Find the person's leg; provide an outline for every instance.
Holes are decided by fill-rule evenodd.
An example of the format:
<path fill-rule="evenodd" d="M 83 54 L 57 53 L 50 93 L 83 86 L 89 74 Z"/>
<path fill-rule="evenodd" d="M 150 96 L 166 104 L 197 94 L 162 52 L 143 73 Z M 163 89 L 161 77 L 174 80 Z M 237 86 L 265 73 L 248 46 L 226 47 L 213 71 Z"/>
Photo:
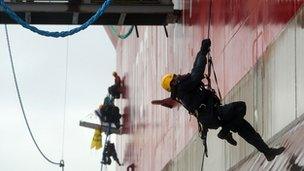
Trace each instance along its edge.
<path fill-rule="evenodd" d="M 107 164 L 110 165 L 111 165 L 111 161 L 112 163 L 110 156 L 108 156 Z"/>
<path fill-rule="evenodd" d="M 260 135 L 254 129 L 245 119 L 241 119 L 235 122 L 235 129 L 238 134 L 245 140 L 252 145 L 261 152 L 264 153 L 266 153 L 269 149 L 268 145 L 264 142 Z"/>
<path fill-rule="evenodd" d="M 200 123 L 203 126 L 204 130 L 213 129 L 218 129 L 221 125 L 221 123 L 217 116 L 218 115 L 214 112 L 207 112 L 207 110 L 203 111 L 199 111 L 197 118 Z M 229 143 L 235 146 L 238 143 L 232 138 L 232 134 L 229 132 L 224 134 L 226 135 L 222 137 L 219 136 L 219 138 L 224 139 L 226 139 L 228 142 Z"/>
<path fill-rule="evenodd" d="M 218 136 L 217 134 L 218 138 L 226 140 L 228 143 L 234 146 L 238 145 L 237 144 L 236 140 L 234 140 L 232 134 L 229 129 L 227 129 L 224 127 L 222 127 L 222 128 L 218 134 Z"/>
<path fill-rule="evenodd" d="M 118 130 L 120 127 L 120 122 L 121 114 L 119 114 L 119 108 L 115 106 L 113 109 L 113 113 L 112 113 L 114 118 L 114 122 Z"/>
<path fill-rule="evenodd" d="M 246 106 L 245 102 L 241 101 L 237 101 L 239 102 L 235 102 L 224 105 L 219 107 L 216 111 L 218 115 L 221 119 L 222 124 L 222 128 L 218 134 L 218 136 L 220 139 L 224 139 L 228 141 L 228 143 L 229 143 L 235 146 L 237 145 L 237 142 L 233 139 L 232 134 L 230 131 L 233 126 L 233 121 L 244 117 L 246 113 Z"/>
<path fill-rule="evenodd" d="M 110 165 L 111 164 L 111 160 L 109 156 L 108 155 L 104 155 L 102 159 L 102 162 L 100 162 L 106 165 Z"/>
<path fill-rule="evenodd" d="M 263 153 L 268 161 L 270 161 L 274 159 L 276 155 L 277 155 L 281 154 L 284 150 L 286 148 L 282 147 L 281 147 L 277 149 L 273 148 L 269 148 L 262 138 L 259 133 L 257 133 L 251 125 L 245 119 L 241 119 L 233 123 L 235 123 L 235 128 L 234 128 L 239 135 L 250 144 L 254 146 L 257 150 Z"/>
<path fill-rule="evenodd" d="M 118 165 L 122 165 L 121 164 L 119 161 L 119 160 L 117 156 L 117 153 L 115 151 L 115 154 L 114 152 L 112 156 L 113 158 L 117 163 Z"/>
<path fill-rule="evenodd" d="M 218 110 L 219 116 L 222 119 L 223 123 L 229 123 L 227 124 L 228 126 L 230 122 L 236 119 L 243 118 L 245 118 L 244 117 L 246 113 L 246 103 L 242 101 L 236 101 L 238 102 L 234 102 L 224 105 L 220 106 Z"/>

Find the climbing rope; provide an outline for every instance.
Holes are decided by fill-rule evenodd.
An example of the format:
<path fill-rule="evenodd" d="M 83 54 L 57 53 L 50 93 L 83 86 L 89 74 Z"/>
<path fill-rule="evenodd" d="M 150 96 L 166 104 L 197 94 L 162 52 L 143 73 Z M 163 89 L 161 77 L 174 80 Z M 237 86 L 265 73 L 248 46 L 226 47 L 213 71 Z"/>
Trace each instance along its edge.
<path fill-rule="evenodd" d="M 130 36 L 134 28 L 134 26 L 131 26 L 127 32 L 127 33 L 120 35 L 122 34 L 119 34 L 115 26 L 109 26 L 112 33 L 114 35 L 121 39 L 125 39 Z"/>
<path fill-rule="evenodd" d="M 212 60 L 212 56 L 211 58 L 210 51 L 207 55 L 208 61 L 208 70 L 206 78 L 208 82 L 207 87 L 212 90 L 210 77 L 211 73 L 211 68 L 213 68 L 214 76 L 215 76 L 216 82 L 217 84 L 217 79 L 213 65 Z M 207 137 L 204 139 L 203 140 L 204 152 L 202 157 L 201 170 L 202 171 L 203 171 L 204 165 L 205 154 L 208 158 L 207 153 Z M 207 34 L 209 40 L 210 37 L 210 33 L 211 21 L 211 14 L 212 4 L 212 0 L 210 0 L 209 3 L 209 8 L 208 25 L 208 30 Z M 219 96 L 221 96 L 220 92 L 219 91 Z M 221 97 L 220 97 L 220 101 L 221 99 Z"/>
<path fill-rule="evenodd" d="M 201 166 L 201 171 L 203 171 L 204 164 L 204 160 L 205 156 L 203 153 L 203 156 Z"/>
<path fill-rule="evenodd" d="M 208 61 L 208 67 L 206 79 L 207 79 L 208 83 L 207 85 L 208 89 L 212 89 L 211 84 L 210 75 L 211 77 L 211 66 L 212 58 L 210 54 L 210 51 L 207 55 Z M 211 14 L 212 0 L 210 0 L 209 3 L 209 9 L 208 24 L 208 30 L 207 34 L 209 40 L 210 37 L 210 33 L 211 21 Z"/>
<path fill-rule="evenodd" d="M 68 79 L 68 69 L 69 57 L 68 59 L 69 55 L 69 37 L 66 37 L 66 58 L 65 65 L 66 63 L 65 70 L 65 80 L 64 97 L 63 114 L 63 122 L 62 139 L 62 151 L 61 158 L 64 158 L 64 152 L 65 138 L 66 116 L 67 111 L 66 109 L 67 99 L 67 95 Z M 61 162 L 63 162 L 62 164 L 64 165 L 64 161 Z"/>
<path fill-rule="evenodd" d="M 105 143 L 103 144 L 105 144 L 102 154 L 103 156 L 104 154 L 105 150 L 104 152 L 105 148 L 105 146 L 108 144 L 106 144 L 109 138 L 111 126 L 111 124 L 112 123 L 108 122 L 108 129 L 106 133 Z M 101 161 L 101 171 L 102 171 L 103 167 L 103 163 Z"/>
<path fill-rule="evenodd" d="M 215 70 L 210 52 L 207 55 L 208 61 L 208 70 L 206 78 L 208 82 L 207 88 L 212 89 L 210 77 L 211 75 L 211 68 L 214 76 L 214 78 L 215 82 L 217 86 L 218 95 L 221 101 L 222 101 L 222 96 L 219 88 L 217 76 Z M 210 33 L 211 21 L 212 13 L 211 15 L 212 9 L 212 0 L 210 0 L 209 6 L 209 10 L 208 25 L 208 40 L 210 37 Z"/>
<path fill-rule="evenodd" d="M 106 9 L 107 9 L 111 2 L 111 0 L 106 0 L 93 16 L 88 20 L 80 26 L 67 31 L 63 31 L 59 32 L 58 31 L 52 32 L 47 31 L 38 29 L 37 27 L 29 25 L 28 23 L 23 20 L 9 7 L 5 4 L 4 0 L 0 0 L 0 5 L 3 9 L 9 16 L 11 18 L 17 22 L 19 24 L 25 28 L 26 28 L 36 33 L 44 36 L 57 38 L 60 37 L 64 37 L 72 35 L 80 31 L 85 29 L 90 25 L 96 22 L 99 17 L 103 14 Z"/>
<path fill-rule="evenodd" d="M 210 34 L 211 20 L 211 12 L 212 4 L 212 0 L 210 0 L 209 3 L 209 8 L 208 21 L 208 34 L 207 32 L 208 38 L 210 38 Z"/>
<path fill-rule="evenodd" d="M 9 54 L 11 66 L 13 74 L 14 82 L 18 97 L 19 102 L 22 112 L 27 128 L 30 134 L 31 138 L 35 145 L 38 150 L 45 160 L 46 160 L 50 163 L 55 165 L 59 165 L 62 169 L 62 171 L 64 170 L 64 162 L 63 158 L 60 162 L 55 162 L 51 160 L 47 157 L 46 156 L 42 151 L 38 145 L 34 137 L 28 122 L 26 114 L 24 109 L 22 100 L 21 95 L 18 84 L 16 74 L 13 60 L 12 55 L 10 43 L 8 31 L 7 25 L 5 23 L 5 30 L 7 43 Z"/>

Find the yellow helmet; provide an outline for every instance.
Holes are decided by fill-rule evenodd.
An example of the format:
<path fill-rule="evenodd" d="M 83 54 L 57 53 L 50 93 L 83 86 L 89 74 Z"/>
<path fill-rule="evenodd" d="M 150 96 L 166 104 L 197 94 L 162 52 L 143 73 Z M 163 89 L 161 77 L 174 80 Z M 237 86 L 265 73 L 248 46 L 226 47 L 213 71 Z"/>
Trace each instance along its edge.
<path fill-rule="evenodd" d="M 174 74 L 170 73 L 165 75 L 162 77 L 162 80 L 161 85 L 166 91 L 171 92 L 171 88 L 170 84 L 173 79 Z"/>

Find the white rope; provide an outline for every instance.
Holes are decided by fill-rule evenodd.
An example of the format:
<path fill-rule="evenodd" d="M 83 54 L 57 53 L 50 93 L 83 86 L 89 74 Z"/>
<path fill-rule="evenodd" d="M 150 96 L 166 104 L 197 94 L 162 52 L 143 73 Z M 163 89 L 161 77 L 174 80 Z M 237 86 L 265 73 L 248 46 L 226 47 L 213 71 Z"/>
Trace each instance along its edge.
<path fill-rule="evenodd" d="M 65 135 L 66 119 L 67 111 L 66 107 L 67 101 L 67 95 L 68 79 L 68 71 L 69 55 L 69 37 L 67 37 L 66 40 L 66 56 L 65 61 L 66 59 L 65 64 L 66 64 L 65 67 L 65 83 L 64 94 L 64 98 L 63 115 L 63 122 L 62 139 L 62 153 L 61 157 L 64 158 L 64 151 L 65 139 Z"/>
<path fill-rule="evenodd" d="M 26 125 L 31 137 L 31 138 L 35 145 L 37 149 L 45 160 L 46 160 L 50 163 L 56 165 L 58 165 L 63 168 L 61 169 L 63 170 L 64 165 L 62 165 L 63 161 L 62 159 L 60 162 L 55 162 L 49 159 L 42 151 L 38 145 L 35 138 L 34 137 L 29 124 L 27 118 L 24 108 L 22 100 L 21 95 L 18 84 L 16 74 L 13 60 L 10 43 L 8 31 L 7 25 L 5 23 L 5 30 L 7 43 L 9 54 L 12 71 L 14 80 L 15 87 L 16 89 L 19 102 Z"/>

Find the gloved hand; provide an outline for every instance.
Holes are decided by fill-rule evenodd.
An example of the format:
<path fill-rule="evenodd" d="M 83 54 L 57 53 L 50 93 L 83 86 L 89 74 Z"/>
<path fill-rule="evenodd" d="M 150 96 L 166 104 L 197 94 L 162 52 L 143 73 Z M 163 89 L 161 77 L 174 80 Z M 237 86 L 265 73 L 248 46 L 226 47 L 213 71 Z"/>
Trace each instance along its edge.
<path fill-rule="evenodd" d="M 201 50 L 202 52 L 207 54 L 210 50 L 211 42 L 211 40 L 209 39 L 204 39 L 203 41 L 202 39 Z"/>

